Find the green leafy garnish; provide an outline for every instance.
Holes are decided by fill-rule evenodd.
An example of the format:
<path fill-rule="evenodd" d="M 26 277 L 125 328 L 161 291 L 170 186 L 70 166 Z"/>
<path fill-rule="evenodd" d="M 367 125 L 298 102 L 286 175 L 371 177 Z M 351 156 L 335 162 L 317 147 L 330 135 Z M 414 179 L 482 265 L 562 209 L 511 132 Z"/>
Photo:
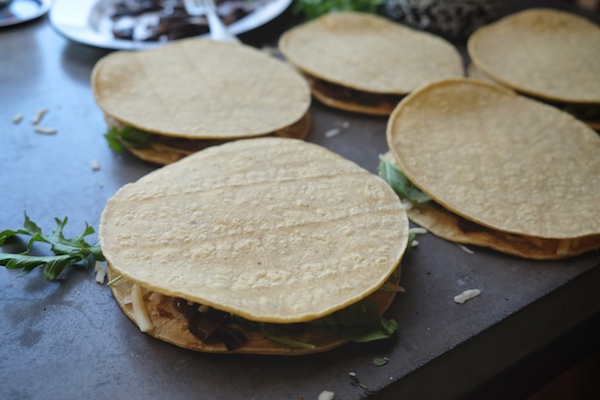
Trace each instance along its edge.
<path fill-rule="evenodd" d="M 380 12 L 383 0 L 295 0 L 294 12 L 305 15 L 307 19 L 312 19 L 331 12 L 348 11 L 358 11 L 376 14 Z"/>
<path fill-rule="evenodd" d="M 396 321 L 392 319 L 389 320 L 383 317 L 379 311 L 377 304 L 371 298 L 366 298 L 332 314 L 311 322 L 311 324 L 328 326 L 335 331 L 343 338 L 350 341 L 360 343 L 383 339 L 389 339 L 392 335 L 399 327 Z"/>
<path fill-rule="evenodd" d="M 121 153 L 124 149 L 124 145 L 133 148 L 140 148 L 147 147 L 154 139 L 154 135 L 150 133 L 139 130 L 130 126 L 124 126 L 122 129 L 112 128 L 104 135 L 109 144 L 109 147 L 115 151 Z"/>
<path fill-rule="evenodd" d="M 267 338 L 275 342 L 284 344 L 292 347 L 308 349 L 312 350 L 316 348 L 316 346 L 312 344 L 293 340 L 289 339 L 269 333 L 266 329 L 265 323 L 258 323 L 258 327 L 261 333 Z"/>
<path fill-rule="evenodd" d="M 374 359 L 372 363 L 374 365 L 379 367 L 384 365 L 388 363 L 389 361 L 390 360 L 386 357 L 378 357 Z"/>
<path fill-rule="evenodd" d="M 44 266 L 44 275 L 47 280 L 54 280 L 65 268 L 76 265 L 82 265 L 87 267 L 90 255 L 97 261 L 106 261 L 98 244 L 92 246 L 85 242 L 84 237 L 94 233 L 94 229 L 87 224 L 83 234 L 71 239 L 64 238 L 63 230 L 68 220 L 66 217 L 62 220 L 55 218 L 58 227 L 49 235 L 44 234 L 40 228 L 33 222 L 29 218 L 25 212 L 24 229 L 14 230 L 5 230 L 0 233 L 0 248 L 4 245 L 7 239 L 17 235 L 26 235 L 31 237 L 27 244 L 27 248 L 24 252 L 17 254 L 0 253 L 0 265 L 4 266 L 9 269 L 21 269 L 19 276 L 26 275 L 38 266 Z M 42 242 L 50 245 L 54 256 L 41 256 L 29 255 L 30 248 L 34 242 Z"/>
<path fill-rule="evenodd" d="M 391 162 L 387 160 L 382 156 L 380 156 L 380 163 L 377 169 L 379 176 L 387 182 L 397 194 L 413 203 L 419 204 L 427 202 L 431 200 L 431 198 L 414 185 L 403 173 L 400 169 Z"/>

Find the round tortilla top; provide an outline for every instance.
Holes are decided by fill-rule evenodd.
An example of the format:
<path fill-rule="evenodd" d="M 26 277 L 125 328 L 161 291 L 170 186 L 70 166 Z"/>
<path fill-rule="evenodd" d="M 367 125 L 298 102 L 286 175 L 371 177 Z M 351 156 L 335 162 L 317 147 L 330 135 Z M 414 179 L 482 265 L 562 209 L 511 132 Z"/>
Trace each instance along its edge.
<path fill-rule="evenodd" d="M 568 13 L 547 9 L 531 9 L 504 18 L 492 24 L 480 28 L 472 34 L 468 41 L 468 51 L 473 62 L 485 73 L 498 82 L 524 93 L 549 100 L 580 103 L 600 103 L 600 34 L 600 27 L 585 19 Z"/>
<path fill-rule="evenodd" d="M 102 58 L 96 65 L 92 74 L 92 85 L 97 103 L 103 111 L 123 123 L 148 132 L 178 137 L 221 139 L 261 136 L 291 125 L 302 118 L 308 111 L 310 103 L 310 90 L 304 78 L 288 65 L 256 49 L 243 45 L 199 39 L 188 39 L 165 45 L 159 48 L 141 51 L 119 51 Z"/>
<path fill-rule="evenodd" d="M 260 138 L 237 141 L 206 149 L 160 169 L 121 189 L 110 199 L 101 217 L 99 235 L 103 253 L 114 270 L 125 278 L 146 288 L 170 296 L 179 297 L 235 314 L 251 320 L 280 323 L 308 321 L 331 313 L 352 304 L 377 290 L 396 269 L 407 245 L 408 219 L 398 197 L 384 181 L 353 163 L 319 146 L 295 139 Z"/>
<path fill-rule="evenodd" d="M 414 184 L 447 209 L 469 220 L 498 231 L 548 239 L 569 239 L 600 234 L 600 137 L 587 126 L 570 115 L 555 108 L 521 96 L 500 86 L 474 80 L 461 79 L 442 81 L 426 86 L 405 98 L 391 114 L 387 128 L 387 142 L 399 167 Z"/>
<path fill-rule="evenodd" d="M 456 49 L 447 41 L 431 34 L 411 29 L 379 16 L 355 12 L 340 12 L 329 14 L 290 30 L 283 35 L 279 42 L 280 50 L 291 63 L 309 75 L 350 88 L 375 93 L 406 94 L 424 84 L 445 78 L 460 77 L 464 75 L 462 59 Z"/>

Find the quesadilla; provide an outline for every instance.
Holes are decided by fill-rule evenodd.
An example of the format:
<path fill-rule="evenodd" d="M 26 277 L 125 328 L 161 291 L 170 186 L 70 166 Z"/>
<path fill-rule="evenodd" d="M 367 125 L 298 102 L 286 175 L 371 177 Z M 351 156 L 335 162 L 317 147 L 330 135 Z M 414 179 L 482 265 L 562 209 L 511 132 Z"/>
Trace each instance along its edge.
<path fill-rule="evenodd" d="M 398 290 L 399 264 L 408 242 L 408 218 L 396 194 L 384 181 L 353 163 L 317 145 L 293 139 L 256 138 L 211 147 L 162 168 L 119 190 L 108 202 L 100 220 L 99 238 L 112 278 L 123 277 L 111 286 L 116 300 L 127 315 L 152 336 L 185 348 L 203 352 L 295 355 L 325 351 L 350 341 L 358 342 L 391 337 L 397 326 L 396 322 L 382 317 Z"/>
<path fill-rule="evenodd" d="M 380 173 L 396 190 L 407 204 L 409 218 L 436 235 L 454 242 L 489 247 L 510 254 L 532 259 L 560 259 L 600 248 L 600 137 L 586 125 L 569 114 L 552 107 L 519 95 L 505 87 L 470 79 L 457 79 L 432 83 L 411 94 L 399 104 L 390 117 L 387 128 L 387 140 L 390 152 L 380 165 Z"/>
<path fill-rule="evenodd" d="M 237 139 L 270 136 L 303 139 L 307 134 L 310 126 L 309 109 L 311 99 L 309 87 L 303 77 L 287 64 L 249 46 L 201 39 L 187 39 L 145 51 L 119 51 L 102 58 L 96 65 L 92 74 L 92 86 L 97 104 L 103 111 L 110 130 L 108 136 L 113 146 L 126 148 L 141 159 L 160 164 L 169 164 L 206 147 Z"/>
<path fill-rule="evenodd" d="M 308 79 L 314 97 L 326 105 L 348 111 L 377 115 L 389 115 L 401 98 L 421 85 L 440 79 L 464 76 L 463 63 L 458 51 L 448 42 L 440 37 L 403 26 L 383 17 L 357 12 L 339 12 L 328 14 L 287 31 L 279 40 L 279 48 L 289 62 L 296 66 Z"/>
<path fill-rule="evenodd" d="M 520 93 L 543 101 L 569 112 L 586 122 L 594 129 L 600 129 L 600 27 L 584 18 L 561 11 L 548 9 L 530 9 L 506 17 L 494 23 L 481 27 L 472 34 L 468 41 L 468 50 L 472 63 L 469 67 L 469 75 L 476 77 L 485 77 Z"/>

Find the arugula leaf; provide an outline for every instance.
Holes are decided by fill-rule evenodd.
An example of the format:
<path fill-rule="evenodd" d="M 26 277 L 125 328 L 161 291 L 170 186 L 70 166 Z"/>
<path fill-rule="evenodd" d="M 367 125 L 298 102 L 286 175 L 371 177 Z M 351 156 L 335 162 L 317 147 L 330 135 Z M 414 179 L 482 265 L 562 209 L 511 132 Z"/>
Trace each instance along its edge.
<path fill-rule="evenodd" d="M 296 0 L 293 11 L 297 14 L 304 14 L 309 20 L 331 12 L 348 11 L 359 11 L 376 14 L 380 13 L 383 0 Z"/>
<path fill-rule="evenodd" d="M 119 129 L 114 127 L 109 130 L 109 132 L 104 135 L 108 143 L 110 148 L 119 153 L 123 152 L 125 146 L 123 145 L 134 148 L 139 148 L 148 147 L 154 139 L 154 135 L 150 133 L 136 129 L 130 126 L 125 126 L 121 129 Z"/>
<path fill-rule="evenodd" d="M 377 304 L 371 298 L 366 298 L 360 301 L 334 313 L 309 323 L 328 326 L 338 332 L 341 337 L 347 340 L 360 343 L 383 339 L 388 339 L 399 327 L 396 321 L 392 319 L 388 320 L 380 314 Z"/>
<path fill-rule="evenodd" d="M 44 267 L 44 275 L 47 280 L 54 280 L 65 268 L 75 265 L 82 264 L 87 267 L 90 255 L 97 261 L 105 261 L 100 248 L 99 244 L 91 245 L 85 242 L 84 237 L 94 233 L 94 229 L 87 224 L 83 234 L 71 239 L 64 238 L 63 230 L 68 220 L 67 216 L 62 220 L 55 218 L 57 226 L 51 234 L 47 235 L 25 214 L 24 229 L 14 230 L 5 230 L 0 233 L 0 247 L 4 245 L 7 239 L 19 235 L 25 235 L 30 236 L 26 250 L 19 254 L 0 253 L 0 265 L 10 269 L 21 269 L 19 276 L 26 275 L 38 266 Z M 54 256 L 39 256 L 29 255 L 30 248 L 36 242 L 49 243 Z"/>
<path fill-rule="evenodd" d="M 309 349 L 311 350 L 316 348 L 316 346 L 312 344 L 289 339 L 283 337 L 277 336 L 268 332 L 267 332 L 266 328 L 265 323 L 258 323 L 258 327 L 260 331 L 264 336 L 270 340 L 287 345 L 293 347 Z"/>
<path fill-rule="evenodd" d="M 373 360 L 372 364 L 378 367 L 380 367 L 387 364 L 389 362 L 389 358 L 385 357 L 377 357 Z"/>
<path fill-rule="evenodd" d="M 380 156 L 380 163 L 377 169 L 379 176 L 387 182 L 397 194 L 413 203 L 419 204 L 427 202 L 431 200 L 431 198 L 414 185 L 403 173 L 397 166 L 387 160 L 382 156 Z"/>

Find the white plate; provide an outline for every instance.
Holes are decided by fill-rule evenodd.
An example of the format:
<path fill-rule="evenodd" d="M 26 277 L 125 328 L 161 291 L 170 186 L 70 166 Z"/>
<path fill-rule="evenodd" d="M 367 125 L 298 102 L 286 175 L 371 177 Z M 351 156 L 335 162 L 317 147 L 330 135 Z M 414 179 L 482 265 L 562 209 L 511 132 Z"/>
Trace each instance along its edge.
<path fill-rule="evenodd" d="M 110 29 L 110 12 L 113 5 L 121 0 L 55 0 L 49 14 L 51 25 L 61 34 L 74 41 L 93 46 L 110 49 L 125 50 L 131 50 L 155 47 L 164 44 L 164 42 L 136 41 L 115 38 Z M 237 35 L 259 27 L 272 20 L 288 8 L 293 0 L 272 0 L 266 5 L 257 9 L 243 18 L 229 25 L 230 30 Z"/>
<path fill-rule="evenodd" d="M 26 22 L 39 17 L 46 13 L 52 4 L 52 0 L 15 0 L 3 7 L 0 7 L 0 27 L 6 27 Z"/>

